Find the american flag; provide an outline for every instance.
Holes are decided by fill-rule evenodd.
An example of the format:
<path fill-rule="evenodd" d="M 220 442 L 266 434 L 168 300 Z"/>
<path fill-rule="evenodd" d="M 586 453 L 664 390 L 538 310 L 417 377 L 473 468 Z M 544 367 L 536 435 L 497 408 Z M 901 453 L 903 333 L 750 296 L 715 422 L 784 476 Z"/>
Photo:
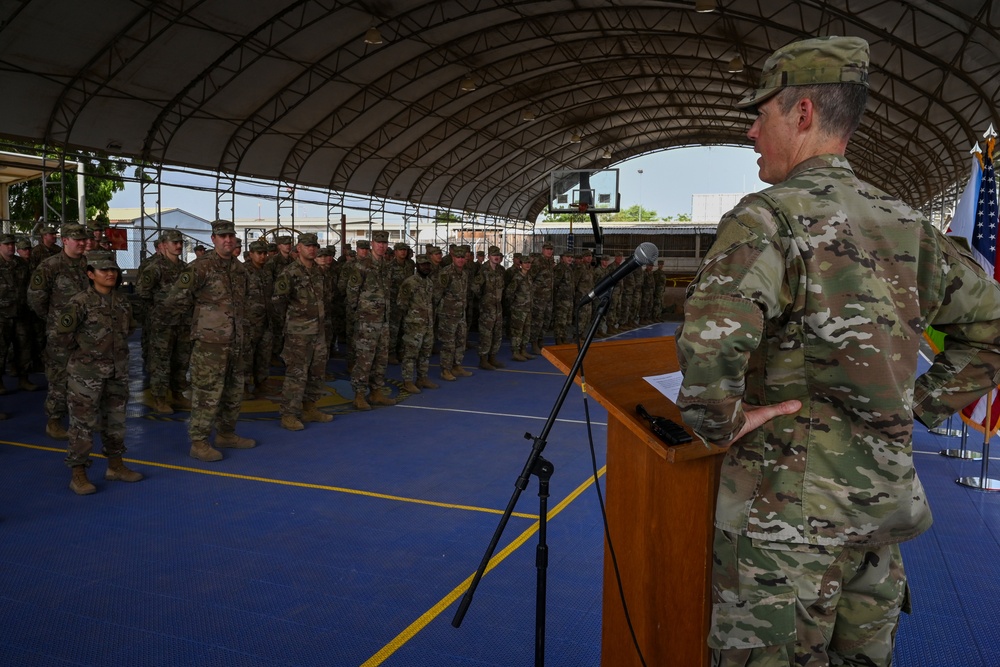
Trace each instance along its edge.
<path fill-rule="evenodd" d="M 1000 233 L 1000 208 L 998 204 L 996 175 L 993 160 L 993 150 L 995 146 L 995 136 L 988 137 L 987 150 L 982 157 L 982 174 L 971 242 L 974 254 L 977 260 L 987 273 L 1000 281 L 1000 263 L 997 252 Z M 1000 426 L 1000 391 L 995 390 L 986 395 L 992 398 L 992 406 L 989 412 L 991 424 L 987 425 L 987 397 L 983 397 L 962 411 L 963 420 L 971 426 L 992 436 Z"/>

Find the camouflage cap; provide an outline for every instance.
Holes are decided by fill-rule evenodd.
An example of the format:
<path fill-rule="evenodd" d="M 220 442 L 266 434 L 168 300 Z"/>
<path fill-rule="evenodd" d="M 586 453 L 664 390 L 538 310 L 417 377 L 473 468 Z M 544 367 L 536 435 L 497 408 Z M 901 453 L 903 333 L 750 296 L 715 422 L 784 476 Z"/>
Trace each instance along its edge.
<path fill-rule="evenodd" d="M 231 234 L 235 235 L 236 232 L 234 222 L 218 219 L 211 223 L 212 227 L 212 235 L 222 235 Z"/>
<path fill-rule="evenodd" d="M 415 263 L 419 264 L 430 263 L 429 257 L 425 254 L 418 254 L 415 259 Z"/>
<path fill-rule="evenodd" d="M 268 249 L 268 242 L 258 239 L 250 243 L 248 247 L 249 252 L 253 252 L 266 253 Z"/>
<path fill-rule="evenodd" d="M 540 258 L 540 254 L 532 252 L 527 255 L 522 257 L 522 263 L 532 263 L 534 259 Z"/>
<path fill-rule="evenodd" d="M 460 246 L 455 248 L 452 252 L 453 257 L 458 258 L 465 258 L 467 254 L 466 246 Z"/>
<path fill-rule="evenodd" d="M 159 242 L 183 242 L 183 237 L 180 231 L 176 229 L 166 229 L 168 230 L 163 230 L 159 238 Z"/>
<path fill-rule="evenodd" d="M 267 250 L 269 253 L 278 251 L 277 244 L 273 242 L 269 242 L 265 245 L 267 246 Z"/>
<path fill-rule="evenodd" d="M 593 256 L 593 252 L 589 249 L 583 249 L 580 254 L 580 257 L 583 258 L 591 257 Z"/>
<path fill-rule="evenodd" d="M 522 257 L 522 253 L 518 252 L 514 252 L 512 256 L 514 260 L 515 259 L 521 260 L 523 256 Z"/>
<path fill-rule="evenodd" d="M 30 250 L 32 246 L 31 240 L 26 237 L 21 237 L 16 240 L 16 249 L 26 249 Z"/>
<path fill-rule="evenodd" d="M 409 249 L 408 245 L 402 242 L 398 242 L 394 244 L 394 250 L 398 251 L 401 250 L 405 250 Z"/>
<path fill-rule="evenodd" d="M 276 237 L 275 243 L 279 245 L 291 245 L 293 240 L 291 235 L 283 234 Z"/>
<path fill-rule="evenodd" d="M 119 270 L 116 260 L 114 252 L 103 250 L 94 250 L 85 254 L 85 259 L 87 266 L 103 270 L 114 269 Z"/>
<path fill-rule="evenodd" d="M 485 251 L 481 250 L 477 250 L 475 254 L 476 254 L 477 257 L 485 257 L 486 254 Z M 500 254 L 499 251 L 498 254 Z"/>
<path fill-rule="evenodd" d="M 15 244 L 16 242 L 14 235 L 10 234 L 0 234 L 0 245 Z"/>
<path fill-rule="evenodd" d="M 382 230 L 372 232 L 372 242 L 388 243 L 389 235 L 388 231 Z"/>
<path fill-rule="evenodd" d="M 54 235 L 58 233 L 58 231 L 56 227 L 52 225 L 48 225 L 41 228 L 40 233 L 43 234 L 52 234 Z"/>
<path fill-rule="evenodd" d="M 334 252 L 330 246 L 326 246 L 319 249 L 317 253 L 317 257 L 334 257 Z"/>
<path fill-rule="evenodd" d="M 238 247 L 242 246 L 242 240 L 241 238 L 237 236 L 235 239 L 235 245 Z"/>
<path fill-rule="evenodd" d="M 364 239 L 356 241 L 356 245 L 357 249 L 364 249 L 369 250 L 371 249 L 371 245 L 370 241 Z"/>
<path fill-rule="evenodd" d="M 433 254 L 443 255 L 443 249 L 437 246 L 431 246 L 427 253 L 428 255 Z"/>
<path fill-rule="evenodd" d="M 61 235 L 64 239 L 66 238 L 78 240 L 86 240 L 92 238 L 92 234 L 87 229 L 84 225 L 76 224 L 65 224 L 61 230 Z"/>
<path fill-rule="evenodd" d="M 542 248 L 545 249 L 551 249 L 555 250 L 553 244 L 549 242 L 544 242 Z"/>
<path fill-rule="evenodd" d="M 831 83 L 853 83 L 868 86 L 869 45 L 865 40 L 857 37 L 843 37 L 829 36 L 798 41 L 785 46 L 773 53 L 765 62 L 757 88 L 737 103 L 736 107 L 742 109 L 755 108 L 786 87 Z"/>
<path fill-rule="evenodd" d="M 317 234 L 313 233 L 300 233 L 298 239 L 298 244 L 305 246 L 313 246 L 317 247 L 319 246 Z"/>
<path fill-rule="evenodd" d="M 203 244 L 199 243 L 200 244 L 195 245 L 193 249 L 195 251 L 204 251 L 207 249 L 206 248 Z"/>
<path fill-rule="evenodd" d="M 488 250 L 488 254 L 491 256 L 500 255 L 498 256 L 503 256 L 503 254 L 498 246 L 490 246 Z"/>
<path fill-rule="evenodd" d="M 88 221 L 87 225 L 92 229 L 97 230 L 105 229 L 109 227 L 109 223 L 105 220 L 100 218 L 94 220 Z"/>

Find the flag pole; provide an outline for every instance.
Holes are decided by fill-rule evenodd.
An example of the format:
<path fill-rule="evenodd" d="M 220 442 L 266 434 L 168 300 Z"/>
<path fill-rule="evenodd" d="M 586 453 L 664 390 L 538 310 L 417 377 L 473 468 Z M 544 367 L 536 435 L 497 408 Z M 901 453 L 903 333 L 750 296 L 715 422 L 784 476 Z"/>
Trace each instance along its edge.
<path fill-rule="evenodd" d="M 989 479 L 989 453 L 993 422 L 992 415 L 995 390 L 991 390 L 987 395 L 986 420 L 984 426 L 984 435 L 981 472 L 979 477 L 962 477 L 955 481 L 961 485 L 986 491 L 1000 491 L 1000 480 Z"/>

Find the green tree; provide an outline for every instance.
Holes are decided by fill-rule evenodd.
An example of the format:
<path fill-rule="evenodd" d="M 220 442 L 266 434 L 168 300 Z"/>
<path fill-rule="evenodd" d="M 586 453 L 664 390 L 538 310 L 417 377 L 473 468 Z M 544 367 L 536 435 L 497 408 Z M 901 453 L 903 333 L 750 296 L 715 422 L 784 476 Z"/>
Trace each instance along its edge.
<path fill-rule="evenodd" d="M 114 193 L 125 188 L 122 179 L 126 166 L 125 161 L 101 153 L 89 152 L 68 159 L 84 162 L 84 182 L 87 220 L 102 220 L 107 223 L 109 205 Z M 62 173 L 56 171 L 48 176 L 45 192 L 48 205 L 47 219 L 54 223 L 79 221 L 76 171 L 66 171 L 65 192 L 63 192 Z M 12 185 L 9 189 L 10 215 L 16 229 L 25 232 L 30 231 L 36 221 L 43 217 L 43 192 L 41 178 L 28 182 Z M 23 148 L 22 153 L 40 156 L 44 154 L 39 146 Z M 56 160 L 60 156 L 49 151 L 46 156 Z"/>
<path fill-rule="evenodd" d="M 637 204 L 616 213 L 607 214 L 600 216 L 601 222 L 624 222 L 637 221 L 651 222 L 657 220 L 657 211 L 647 209 Z"/>
<path fill-rule="evenodd" d="M 686 213 L 682 213 L 675 216 L 671 215 L 661 218 L 661 221 L 666 222 L 676 221 L 681 222 L 689 222 L 692 220 L 691 215 Z"/>

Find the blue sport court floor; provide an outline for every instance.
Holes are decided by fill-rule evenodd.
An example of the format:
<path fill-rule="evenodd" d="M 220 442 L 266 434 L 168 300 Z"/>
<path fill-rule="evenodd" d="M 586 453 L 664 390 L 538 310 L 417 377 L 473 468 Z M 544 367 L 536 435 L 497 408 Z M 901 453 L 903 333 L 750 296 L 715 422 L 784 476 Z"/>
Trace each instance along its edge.
<path fill-rule="evenodd" d="M 504 533 L 493 569 L 484 577 L 461 628 L 451 627 L 457 604 L 488 545 L 532 446 L 524 433 L 539 434 L 564 379 L 544 358 L 516 364 L 505 346 L 500 356 L 507 368 L 490 372 L 477 370 L 474 349 L 465 354 L 466 367 L 475 375 L 403 399 L 398 405 L 361 413 L 350 409 L 351 392 L 341 360 L 331 360 L 330 396 L 320 405 L 336 419 L 293 434 L 280 428 L 274 403 L 248 400 L 237 431 L 259 441 L 253 450 L 224 450 L 226 460 L 208 465 L 187 457 L 186 413 L 158 419 L 148 412 L 137 377 L 129 410 L 127 461 L 147 478 L 136 484 L 103 482 L 104 460 L 98 456 L 89 474 L 99 493 L 79 498 L 69 490 L 62 445 L 44 436 L 43 392 L 16 392 L 10 377 L 0 407 L 13 416 L 0 424 L 0 666 L 267 666 L 508 667 L 533 664 L 538 484 L 533 478 Z M 982 464 L 941 457 L 938 450 L 957 446 L 958 440 L 921 431 L 916 437 L 916 462 L 936 515 L 932 530 L 902 548 L 913 591 L 914 614 L 902 619 L 894 664 L 903 667 L 992 667 L 1000 664 L 1000 496 L 956 485 L 957 476 L 978 476 Z M 549 437 L 544 456 L 555 465 L 549 502 L 546 664 L 555 667 L 596 667 L 600 662 L 603 531 L 595 489 L 582 393 L 574 386 Z M 606 412 L 591 400 L 589 406 L 598 472 L 603 477 Z M 663 324 L 628 332 L 625 337 L 669 335 L 675 326 Z M 390 366 L 390 379 L 398 395 L 399 367 Z"/>

